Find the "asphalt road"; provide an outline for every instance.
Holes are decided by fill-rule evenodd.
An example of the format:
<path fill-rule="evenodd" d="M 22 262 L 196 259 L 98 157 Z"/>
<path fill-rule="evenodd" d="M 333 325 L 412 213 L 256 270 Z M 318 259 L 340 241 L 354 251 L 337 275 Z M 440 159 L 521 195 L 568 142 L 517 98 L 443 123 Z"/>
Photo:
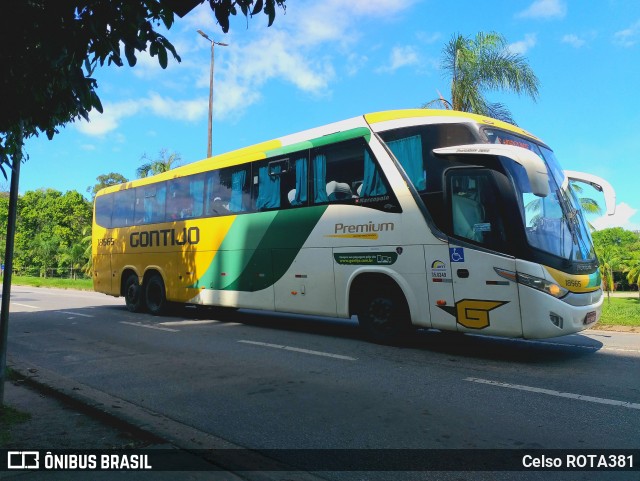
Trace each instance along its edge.
<path fill-rule="evenodd" d="M 422 331 L 399 347 L 379 346 L 361 340 L 355 321 L 309 318 L 249 312 L 221 313 L 206 309 L 183 309 L 166 318 L 128 313 L 122 300 L 95 293 L 14 286 L 12 291 L 8 357 L 15 362 L 26 361 L 241 446 L 257 449 L 322 448 L 430 448 L 601 449 L 640 449 L 640 334 L 595 331 L 544 341 L 510 340 Z"/>

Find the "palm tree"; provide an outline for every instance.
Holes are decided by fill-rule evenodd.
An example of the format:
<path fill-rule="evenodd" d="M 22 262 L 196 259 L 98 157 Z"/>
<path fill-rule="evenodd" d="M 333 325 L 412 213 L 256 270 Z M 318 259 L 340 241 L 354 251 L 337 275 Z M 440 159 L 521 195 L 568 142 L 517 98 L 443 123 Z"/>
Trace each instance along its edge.
<path fill-rule="evenodd" d="M 447 109 L 446 102 L 455 110 L 475 113 L 514 123 L 511 113 L 504 104 L 489 102 L 485 97 L 485 92 L 492 90 L 505 90 L 528 95 L 535 101 L 538 96 L 539 81 L 525 58 L 521 55 L 510 51 L 506 40 L 502 35 L 494 32 L 488 33 L 479 32 L 473 39 L 456 33 L 443 49 L 442 68 L 451 78 L 451 101 L 447 102 L 441 97 L 425 105 L 429 106 L 435 103 L 442 103 Z"/>
<path fill-rule="evenodd" d="M 83 247 L 84 251 L 83 250 L 84 256 L 87 261 L 81 268 L 84 273 L 89 276 L 93 277 L 92 273 L 93 267 L 92 242 L 92 226 L 86 226 L 82 232 L 82 238 L 80 243 Z"/>
<path fill-rule="evenodd" d="M 150 159 L 145 153 L 140 159 L 147 161 L 137 169 L 136 172 L 138 178 L 143 178 L 149 176 L 165 172 L 180 165 L 181 159 L 180 154 L 173 152 L 175 153 L 168 154 L 168 149 L 160 149 L 159 158 L 155 160 Z"/>
<path fill-rule="evenodd" d="M 603 214 L 603 210 L 596 200 L 588 197 L 580 197 L 580 194 L 583 194 L 584 190 L 582 186 L 579 185 L 579 182 L 570 182 L 570 186 L 573 190 L 580 204 L 583 211 L 588 214 L 601 215 Z"/>
<path fill-rule="evenodd" d="M 85 253 L 85 247 L 80 243 L 75 243 L 69 246 L 65 246 L 59 256 L 59 263 L 69 265 L 70 269 L 70 275 L 72 279 L 77 279 L 77 271 L 81 269 L 83 264 L 86 262 Z"/>
<path fill-rule="evenodd" d="M 638 295 L 640 299 L 640 256 L 637 256 L 626 263 L 625 270 L 629 284 L 635 284 L 639 287 L 638 291 Z"/>
<path fill-rule="evenodd" d="M 622 260 L 618 251 L 612 246 L 605 246 L 600 249 L 596 249 L 596 251 L 600 265 L 600 271 L 604 282 L 604 286 L 607 293 L 608 302 L 610 303 L 610 293 L 614 288 L 614 279 L 613 272 L 619 268 Z"/>

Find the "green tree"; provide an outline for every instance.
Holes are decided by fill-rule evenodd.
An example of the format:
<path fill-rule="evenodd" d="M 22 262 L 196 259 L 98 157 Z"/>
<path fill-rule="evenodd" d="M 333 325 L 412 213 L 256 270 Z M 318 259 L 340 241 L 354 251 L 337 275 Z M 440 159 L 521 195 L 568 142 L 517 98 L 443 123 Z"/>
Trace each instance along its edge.
<path fill-rule="evenodd" d="M 603 248 L 596 249 L 596 251 L 600 265 L 600 272 L 604 282 L 604 287 L 607 293 L 608 302 L 610 302 L 610 293 L 614 288 L 614 271 L 619 269 L 621 267 L 622 259 L 618 250 L 611 246 L 607 246 Z"/>
<path fill-rule="evenodd" d="M 64 246 L 61 251 L 58 258 L 61 267 L 68 268 L 70 269 L 70 277 L 76 280 L 78 271 L 81 271 L 82 267 L 86 264 L 87 260 L 85 256 L 85 247 L 80 241 L 69 246 Z"/>
<path fill-rule="evenodd" d="M 637 252 L 635 257 L 628 261 L 625 266 L 625 270 L 629 284 L 636 284 L 638 287 L 638 296 L 640 299 L 640 252 Z"/>
<path fill-rule="evenodd" d="M 34 191 L 28 191 L 18 199 L 18 207 L 17 230 L 15 241 L 15 250 L 14 261 L 17 269 L 35 268 L 40 269 L 49 269 L 60 266 L 58 255 L 81 241 L 85 229 L 91 225 L 92 215 L 91 204 L 79 193 L 75 191 L 69 191 L 64 194 L 54 189 L 41 189 Z M 50 240 L 57 242 L 55 249 L 50 245 Z"/>
<path fill-rule="evenodd" d="M 508 108 L 504 104 L 489 102 L 484 94 L 489 91 L 508 91 L 527 95 L 535 101 L 538 97 L 539 81 L 524 56 L 510 51 L 505 37 L 495 32 L 487 33 L 480 32 L 474 38 L 466 37 L 460 34 L 455 34 L 443 49 L 442 68 L 451 79 L 451 101 L 447 102 L 440 98 L 425 105 L 429 106 L 435 103 L 446 103 L 456 110 L 484 115 L 509 122 L 515 123 Z"/>
<path fill-rule="evenodd" d="M 32 252 L 34 264 L 39 264 L 40 270 L 40 277 L 47 277 L 47 274 L 52 267 L 57 267 L 57 263 L 56 259 L 59 254 L 61 243 L 60 239 L 54 236 L 52 237 L 41 234 L 37 234 L 33 240 L 31 252 Z"/>
<path fill-rule="evenodd" d="M 6 176 L 5 169 L 22 149 L 22 134 L 25 140 L 42 132 L 51 140 L 63 124 L 83 118 L 87 119 L 91 110 L 103 111 L 97 92 L 97 82 L 93 76 L 96 68 L 105 64 L 123 66 L 125 58 L 129 66 L 135 66 L 138 52 L 147 51 L 163 68 L 167 67 L 169 54 L 179 62 L 180 57 L 168 39 L 156 31 L 161 25 L 168 30 L 174 25 L 175 14 L 183 16 L 206 0 L 22 0 L 3 2 L 0 11 L 0 103 L 3 109 L 0 118 L 0 168 Z M 269 26 L 273 23 L 277 7 L 285 8 L 285 0 L 209 0 L 209 4 L 220 26 L 225 34 L 229 29 L 229 18 L 240 13 L 248 18 L 262 12 L 267 16 Z"/>
<path fill-rule="evenodd" d="M 594 232 L 592 236 L 600 264 L 601 273 L 605 282 L 605 287 L 609 290 L 613 290 L 614 286 L 614 273 L 627 272 L 627 278 L 630 282 L 636 272 L 637 262 L 637 258 L 640 258 L 640 235 L 631 231 L 616 227 Z M 638 280 L 636 275 L 635 282 Z"/>
<path fill-rule="evenodd" d="M 169 154 L 167 149 L 160 149 L 159 156 L 157 159 L 151 159 L 144 153 L 140 160 L 146 161 L 136 171 L 138 178 L 143 178 L 148 176 L 166 172 L 180 165 L 182 160 L 180 154 L 174 152 L 174 153 Z"/>
<path fill-rule="evenodd" d="M 96 179 L 96 183 L 92 186 L 87 187 L 87 192 L 91 194 L 91 198 L 94 199 L 98 191 L 106 187 L 119 184 L 128 182 L 128 179 L 122 175 L 118 173 L 110 172 L 111 173 L 99 175 Z"/>

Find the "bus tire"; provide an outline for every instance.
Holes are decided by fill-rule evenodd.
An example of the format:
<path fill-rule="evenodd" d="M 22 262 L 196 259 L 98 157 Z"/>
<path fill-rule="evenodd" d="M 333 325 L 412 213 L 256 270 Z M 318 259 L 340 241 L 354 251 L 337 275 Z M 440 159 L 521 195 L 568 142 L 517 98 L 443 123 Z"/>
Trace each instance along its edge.
<path fill-rule="evenodd" d="M 127 309 L 131 312 L 136 313 L 141 312 L 144 305 L 144 294 L 142 286 L 139 284 L 138 277 L 135 273 L 130 273 L 126 279 L 123 288 L 123 292 Z"/>
<path fill-rule="evenodd" d="M 154 273 L 146 280 L 144 285 L 145 301 L 146 307 L 149 313 L 155 316 L 164 314 L 167 310 L 168 306 L 168 302 L 166 298 L 166 292 L 164 283 L 162 278 L 159 274 Z"/>
<path fill-rule="evenodd" d="M 409 330 L 410 323 L 408 307 L 404 296 L 395 283 L 386 282 L 376 286 L 370 286 L 369 289 L 359 291 L 360 299 L 358 303 L 359 307 L 357 313 L 360 326 L 368 340 L 381 344 L 396 344 Z"/>

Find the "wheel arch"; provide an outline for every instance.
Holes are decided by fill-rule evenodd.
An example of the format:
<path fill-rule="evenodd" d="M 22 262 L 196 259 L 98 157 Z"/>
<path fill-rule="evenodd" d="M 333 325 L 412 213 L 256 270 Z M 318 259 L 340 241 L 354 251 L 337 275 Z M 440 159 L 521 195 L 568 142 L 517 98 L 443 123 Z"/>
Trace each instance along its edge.
<path fill-rule="evenodd" d="M 392 271 L 386 271 L 363 269 L 353 273 L 348 283 L 347 292 L 347 306 L 349 316 L 356 315 L 359 307 L 358 291 L 372 285 L 387 285 L 398 290 L 398 293 L 402 296 L 406 306 L 411 324 L 414 324 L 414 316 L 417 311 L 417 302 L 408 283 L 403 278 Z"/>
<path fill-rule="evenodd" d="M 119 296 L 125 296 L 125 284 L 127 280 L 131 274 L 136 275 L 141 286 L 142 286 L 142 282 L 140 282 L 140 276 L 137 270 L 132 266 L 127 266 L 120 272 L 120 281 Z"/>

